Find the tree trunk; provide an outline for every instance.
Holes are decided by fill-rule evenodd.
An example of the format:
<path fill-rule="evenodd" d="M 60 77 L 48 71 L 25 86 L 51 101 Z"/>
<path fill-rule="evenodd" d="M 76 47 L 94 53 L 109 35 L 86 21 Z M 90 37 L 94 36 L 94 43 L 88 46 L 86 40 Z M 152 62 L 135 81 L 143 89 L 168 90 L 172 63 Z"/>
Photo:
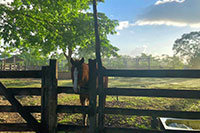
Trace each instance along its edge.
<path fill-rule="evenodd" d="M 95 32 L 96 46 L 96 57 L 99 69 L 100 68 L 102 67 L 101 57 L 100 52 L 101 46 L 100 42 L 101 43 L 99 35 L 99 29 L 98 18 L 97 9 L 97 5 L 96 0 L 93 0 L 93 10 L 94 24 Z"/>
<path fill-rule="evenodd" d="M 68 64 L 68 71 L 71 71 L 71 65 L 70 60 L 72 56 L 72 52 L 73 52 L 71 48 L 69 46 L 68 49 L 68 53 L 67 55 L 65 50 L 63 50 L 64 54 L 65 58 L 66 57 Z"/>

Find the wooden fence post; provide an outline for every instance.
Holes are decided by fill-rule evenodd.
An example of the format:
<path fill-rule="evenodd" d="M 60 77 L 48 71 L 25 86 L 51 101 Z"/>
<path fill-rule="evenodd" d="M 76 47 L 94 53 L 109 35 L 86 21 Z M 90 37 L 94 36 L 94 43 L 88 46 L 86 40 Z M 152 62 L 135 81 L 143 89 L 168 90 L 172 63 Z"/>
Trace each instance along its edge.
<path fill-rule="evenodd" d="M 158 120 L 156 116 L 152 116 L 151 124 L 151 128 L 154 129 L 158 129 L 159 125 L 159 124 Z"/>
<path fill-rule="evenodd" d="M 55 60 L 50 60 L 50 66 L 48 66 L 42 67 L 42 73 L 43 71 L 42 78 L 42 90 L 41 95 L 42 93 L 41 102 L 41 123 L 45 126 L 47 127 L 49 133 L 56 133 L 57 123 L 57 80 L 58 76 L 57 65 L 57 61 Z"/>
<path fill-rule="evenodd" d="M 95 133 L 96 131 L 96 103 L 97 99 L 96 101 L 97 96 L 96 83 L 96 78 L 97 74 L 96 67 L 96 60 L 91 60 L 90 58 L 89 63 L 89 101 L 90 99 L 89 104 L 89 132 L 91 133 Z"/>
<path fill-rule="evenodd" d="M 99 99 L 99 107 L 98 120 L 98 124 L 99 132 L 102 133 L 104 132 L 104 110 L 106 101 L 105 96 L 106 98 L 105 94 L 105 90 L 103 86 L 103 74 L 101 68 L 98 68 L 98 83 Z"/>

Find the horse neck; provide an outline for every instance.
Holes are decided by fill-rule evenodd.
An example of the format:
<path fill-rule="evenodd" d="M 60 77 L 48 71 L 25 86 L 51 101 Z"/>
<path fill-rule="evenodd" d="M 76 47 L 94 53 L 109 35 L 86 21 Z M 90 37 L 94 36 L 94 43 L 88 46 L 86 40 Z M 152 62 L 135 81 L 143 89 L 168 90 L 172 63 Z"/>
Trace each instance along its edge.
<path fill-rule="evenodd" d="M 82 66 L 82 71 L 83 69 L 82 74 L 82 79 L 86 81 L 90 80 L 89 79 L 89 68 L 88 64 L 83 63 Z"/>

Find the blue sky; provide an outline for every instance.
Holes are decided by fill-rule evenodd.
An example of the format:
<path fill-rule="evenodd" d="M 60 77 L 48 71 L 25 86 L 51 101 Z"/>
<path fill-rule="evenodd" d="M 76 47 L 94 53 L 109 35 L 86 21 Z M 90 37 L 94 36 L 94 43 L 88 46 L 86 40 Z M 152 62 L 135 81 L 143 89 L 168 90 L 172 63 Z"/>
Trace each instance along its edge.
<path fill-rule="evenodd" d="M 120 49 L 119 53 L 128 55 L 132 56 L 136 56 L 144 53 L 155 55 L 159 55 L 166 54 L 173 55 L 172 49 L 174 41 L 178 38 L 180 38 L 182 34 L 200 30 L 200 0 L 105 0 L 105 2 L 98 5 L 98 11 L 104 13 L 111 19 L 115 19 L 119 21 L 120 25 L 116 28 L 118 33 L 117 35 L 108 36 L 112 44 Z"/>

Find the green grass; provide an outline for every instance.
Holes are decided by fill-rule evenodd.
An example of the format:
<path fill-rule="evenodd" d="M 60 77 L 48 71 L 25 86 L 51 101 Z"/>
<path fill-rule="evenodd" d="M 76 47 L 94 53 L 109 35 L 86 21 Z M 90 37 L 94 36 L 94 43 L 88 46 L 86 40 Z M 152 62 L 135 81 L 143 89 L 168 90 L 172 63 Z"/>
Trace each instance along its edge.
<path fill-rule="evenodd" d="M 19 87 L 17 88 L 24 87 L 22 88 L 31 87 L 41 87 L 41 80 L 37 79 L 0 79 L 0 83 L 1 82 L 7 87 L 11 88 L 15 88 Z M 59 86 L 72 86 L 72 81 L 70 80 L 59 80 L 58 83 Z"/>
<path fill-rule="evenodd" d="M 11 88 L 16 88 L 19 87 L 17 88 L 24 87 L 22 88 L 31 87 L 41 87 L 41 80 L 29 79 L 0 79 L 0 83 L 1 81 L 4 85 L 5 86 Z"/>
<path fill-rule="evenodd" d="M 119 96 L 117 101 L 117 96 L 107 96 L 106 103 L 107 107 L 127 108 L 140 109 L 163 110 L 191 111 L 200 111 L 200 101 L 192 99 L 168 98 L 155 98 L 141 97 Z M 167 78 L 163 79 L 155 78 L 109 78 L 109 87 L 128 88 L 138 88 L 153 89 L 151 88 L 158 89 L 174 89 L 195 90 L 200 90 L 200 79 L 171 79 Z M 151 117 L 141 116 L 132 116 L 110 115 L 106 115 L 106 126 L 123 127 L 150 128 Z M 13 80 L 9 79 L 0 79 L 1 82 L 7 87 L 11 87 L 15 88 L 20 87 L 41 87 L 41 80 L 23 79 L 17 79 Z M 63 94 L 63 93 L 58 95 L 58 105 L 80 105 L 79 99 L 79 95 Z M 59 119 L 59 123 L 78 124 L 82 123 L 81 118 L 82 120 L 81 114 L 59 114 L 58 121 Z M 24 105 L 40 105 L 40 97 L 33 96 L 33 97 L 27 96 L 18 98 L 20 102 Z M 59 80 L 58 83 L 59 86 L 72 86 L 71 80 Z M 5 100 L 1 101 L 0 104 L 7 104 Z M 1 119 L 0 122 L 5 122 L 6 120 Z"/>
<path fill-rule="evenodd" d="M 112 77 L 114 78 L 109 78 L 109 87 L 115 87 L 132 88 L 145 88 L 149 89 L 153 88 L 162 89 L 183 89 L 198 90 L 200 86 L 200 79 L 187 79 L 175 78 L 177 79 L 171 78 L 116 78 Z"/>

